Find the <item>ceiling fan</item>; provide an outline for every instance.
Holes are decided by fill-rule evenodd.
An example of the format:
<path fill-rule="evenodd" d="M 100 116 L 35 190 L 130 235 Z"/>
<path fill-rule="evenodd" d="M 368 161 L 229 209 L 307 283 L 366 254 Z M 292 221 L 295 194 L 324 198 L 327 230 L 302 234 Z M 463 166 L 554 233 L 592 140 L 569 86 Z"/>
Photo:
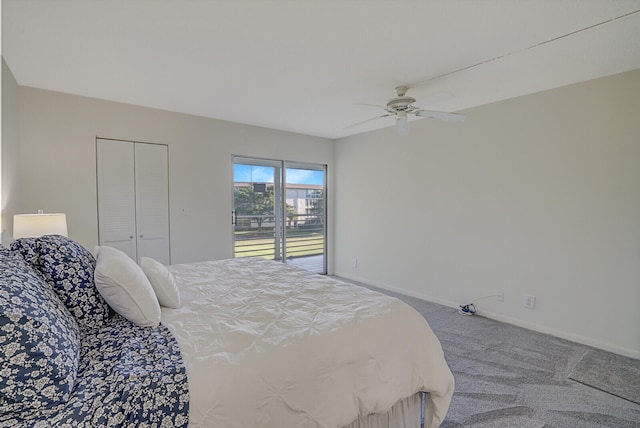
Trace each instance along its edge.
<path fill-rule="evenodd" d="M 412 114 L 418 117 L 430 118 L 452 122 L 461 122 L 465 120 L 466 116 L 462 114 L 428 110 L 419 108 L 413 105 L 416 101 L 414 98 L 406 95 L 408 88 L 407 86 L 399 86 L 395 88 L 396 96 L 388 101 L 386 106 L 373 106 L 383 108 L 386 112 L 385 114 L 369 119 L 349 125 L 345 129 L 361 125 L 371 121 L 386 117 L 395 116 L 396 120 L 396 132 L 400 135 L 406 135 L 408 132 L 407 114 Z"/>

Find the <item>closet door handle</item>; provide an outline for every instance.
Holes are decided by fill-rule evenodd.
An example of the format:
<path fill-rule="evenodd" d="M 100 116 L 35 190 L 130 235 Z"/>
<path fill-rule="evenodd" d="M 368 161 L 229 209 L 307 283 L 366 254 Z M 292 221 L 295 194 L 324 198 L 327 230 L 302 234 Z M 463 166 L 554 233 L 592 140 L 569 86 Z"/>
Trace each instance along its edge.
<path fill-rule="evenodd" d="M 143 235 L 141 233 L 140 238 L 143 238 Z"/>
<path fill-rule="evenodd" d="M 129 239 L 133 239 L 134 238 L 131 234 L 131 236 L 129 236 Z"/>

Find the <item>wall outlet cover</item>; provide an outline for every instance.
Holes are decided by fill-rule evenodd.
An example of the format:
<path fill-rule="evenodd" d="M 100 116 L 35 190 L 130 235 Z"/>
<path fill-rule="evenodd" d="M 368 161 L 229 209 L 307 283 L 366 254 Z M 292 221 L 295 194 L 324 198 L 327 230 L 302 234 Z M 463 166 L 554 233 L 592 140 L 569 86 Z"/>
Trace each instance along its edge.
<path fill-rule="evenodd" d="M 524 296 L 523 306 L 528 309 L 535 309 L 536 300 L 535 296 L 527 295 Z"/>

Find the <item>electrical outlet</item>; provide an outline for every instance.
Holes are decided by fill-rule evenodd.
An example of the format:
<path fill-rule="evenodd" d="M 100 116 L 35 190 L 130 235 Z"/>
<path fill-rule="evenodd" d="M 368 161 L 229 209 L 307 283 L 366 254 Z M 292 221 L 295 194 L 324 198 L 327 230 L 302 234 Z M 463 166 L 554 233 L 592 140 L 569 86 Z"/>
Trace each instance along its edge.
<path fill-rule="evenodd" d="M 535 309 L 536 300 L 535 296 L 527 295 L 525 295 L 524 298 L 523 302 L 523 306 L 528 309 Z"/>
<path fill-rule="evenodd" d="M 502 290 L 498 290 L 495 295 L 496 299 L 496 301 L 503 302 L 504 300 L 504 292 Z"/>
<path fill-rule="evenodd" d="M 353 268 L 357 268 L 358 260 L 357 258 L 353 258 L 352 261 L 352 266 Z"/>

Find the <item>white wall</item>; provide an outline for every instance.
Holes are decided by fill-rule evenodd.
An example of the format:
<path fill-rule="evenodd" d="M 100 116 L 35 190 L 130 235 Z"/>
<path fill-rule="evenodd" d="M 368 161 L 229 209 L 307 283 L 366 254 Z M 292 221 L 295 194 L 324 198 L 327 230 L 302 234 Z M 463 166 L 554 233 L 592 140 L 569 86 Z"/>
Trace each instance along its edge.
<path fill-rule="evenodd" d="M 471 109 L 466 123 L 454 124 L 425 120 L 410 122 L 410 136 L 396 137 L 391 128 L 338 140 L 336 146 L 335 274 L 455 306 L 503 289 L 504 303 L 489 299 L 477 301 L 479 311 L 492 317 L 639 358 L 640 350 L 640 70 Z M 534 295 L 538 301 L 535 310 L 523 309 L 523 295 Z"/>
<path fill-rule="evenodd" d="M 19 190 L 19 139 L 18 96 L 18 86 L 12 73 L 2 58 L 2 138 L 0 146 L 1 205 L 1 215 L 0 242 L 8 241 L 12 234 L 13 215 L 21 212 L 21 194 Z"/>
<path fill-rule="evenodd" d="M 169 148 L 171 254 L 173 264 L 178 263 L 225 258 L 232 255 L 231 211 L 232 207 L 232 154 L 328 164 L 329 190 L 332 186 L 333 144 L 330 140 L 118 103 L 19 86 L 20 114 L 20 174 L 23 208 L 27 213 L 42 209 L 46 212 L 63 212 L 67 214 L 69 235 L 90 249 L 97 244 L 97 210 L 95 137 L 168 144 Z M 183 207 L 187 215 L 179 215 Z"/>

